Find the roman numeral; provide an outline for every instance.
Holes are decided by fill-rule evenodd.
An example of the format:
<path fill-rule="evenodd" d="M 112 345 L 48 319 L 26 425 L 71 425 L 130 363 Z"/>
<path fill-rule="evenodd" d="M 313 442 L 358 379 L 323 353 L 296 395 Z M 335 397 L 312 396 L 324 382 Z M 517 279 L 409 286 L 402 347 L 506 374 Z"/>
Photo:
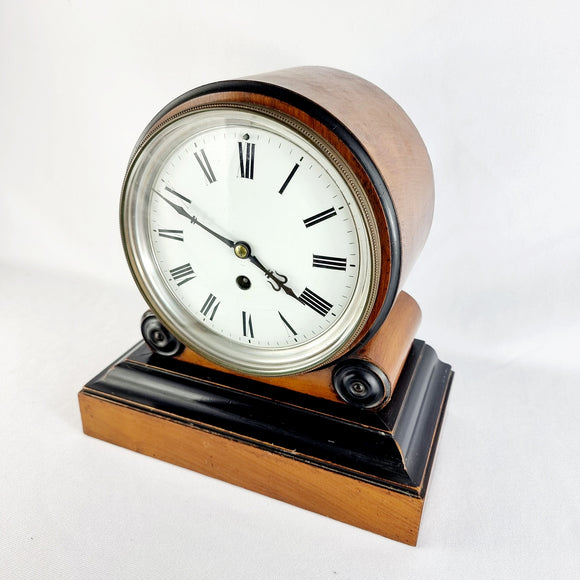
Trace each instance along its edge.
<path fill-rule="evenodd" d="M 298 163 L 296 163 L 288 176 L 279 190 L 279 194 L 283 194 L 288 185 L 294 176 L 296 172 L 300 166 Z"/>
<path fill-rule="evenodd" d="M 307 228 L 315 225 L 332 217 L 337 215 L 336 210 L 332 207 L 328 209 L 303 220 L 304 223 Z"/>
<path fill-rule="evenodd" d="M 347 266 L 347 260 L 343 258 L 334 257 L 318 255 L 313 255 L 313 267 L 330 269 L 333 270 L 340 270 L 345 271 Z"/>
<path fill-rule="evenodd" d="M 298 298 L 302 303 L 308 306 L 323 316 L 326 316 L 332 307 L 333 305 L 322 298 L 312 291 L 310 289 L 306 288 L 301 294 Z"/>
<path fill-rule="evenodd" d="M 179 241 L 184 241 L 183 230 L 163 229 L 157 229 L 160 238 L 162 237 Z"/>
<path fill-rule="evenodd" d="M 251 314 L 246 313 L 246 311 L 242 311 L 243 333 L 244 337 L 254 338 L 254 334 L 253 329 Z"/>
<path fill-rule="evenodd" d="M 279 316 L 283 323 L 290 332 L 295 336 L 298 334 L 282 314 L 278 311 Z"/>
<path fill-rule="evenodd" d="M 172 277 L 177 284 L 179 286 L 195 278 L 195 275 L 190 263 L 188 263 L 170 270 L 170 273 Z"/>
<path fill-rule="evenodd" d="M 213 320 L 215 314 L 221 302 L 216 303 L 217 297 L 211 293 L 210 293 L 203 305 L 200 311 L 203 315 L 207 317 L 209 315 L 210 320 Z M 211 316 L 209 314 L 211 310 Z"/>
<path fill-rule="evenodd" d="M 184 196 L 179 193 L 170 187 L 166 185 L 165 190 L 168 192 L 174 195 L 179 198 L 188 203 L 191 203 L 191 200 Z"/>
<path fill-rule="evenodd" d="M 251 143 L 245 143 L 245 149 L 244 147 L 244 143 L 238 142 L 240 170 L 240 175 L 242 178 L 253 179 L 254 177 L 255 144 Z"/>
<path fill-rule="evenodd" d="M 199 154 L 195 151 L 194 155 L 198 163 L 205 175 L 209 183 L 210 184 L 215 182 L 216 178 L 214 174 L 210 164 L 205 153 L 204 149 L 201 149 Z"/>

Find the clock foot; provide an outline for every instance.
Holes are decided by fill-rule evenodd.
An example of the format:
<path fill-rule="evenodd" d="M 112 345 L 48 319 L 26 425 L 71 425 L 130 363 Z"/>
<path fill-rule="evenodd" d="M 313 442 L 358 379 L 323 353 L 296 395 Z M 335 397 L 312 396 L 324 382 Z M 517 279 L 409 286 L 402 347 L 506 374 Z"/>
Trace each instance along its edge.
<path fill-rule="evenodd" d="M 183 351 L 184 347 L 182 343 L 167 329 L 151 311 L 146 311 L 142 317 L 141 322 L 141 330 L 142 336 L 145 342 L 154 353 L 168 357 L 179 355 Z"/>
<path fill-rule="evenodd" d="M 410 545 L 416 545 L 422 509 L 453 374 L 450 366 L 439 361 L 433 349 L 420 340 L 414 340 L 391 402 L 379 411 L 364 410 L 297 392 L 281 390 L 264 382 L 230 375 L 154 354 L 142 341 L 88 383 L 78 394 L 84 430 L 86 434 L 234 484 Z"/>

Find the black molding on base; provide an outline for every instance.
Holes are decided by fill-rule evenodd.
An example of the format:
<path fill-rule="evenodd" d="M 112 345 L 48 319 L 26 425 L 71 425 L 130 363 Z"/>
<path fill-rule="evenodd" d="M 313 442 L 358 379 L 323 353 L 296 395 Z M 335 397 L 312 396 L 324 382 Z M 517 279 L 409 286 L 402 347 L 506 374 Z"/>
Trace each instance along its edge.
<path fill-rule="evenodd" d="M 415 340 L 390 403 L 380 411 L 359 410 L 346 404 L 324 400 L 270 385 L 266 383 L 200 367 L 154 354 L 142 341 L 87 384 L 85 390 L 90 393 L 138 409 L 143 409 L 218 435 L 324 468 L 414 497 L 424 498 L 443 416 L 453 376 L 451 366 L 438 360 L 434 350 L 422 341 Z"/>

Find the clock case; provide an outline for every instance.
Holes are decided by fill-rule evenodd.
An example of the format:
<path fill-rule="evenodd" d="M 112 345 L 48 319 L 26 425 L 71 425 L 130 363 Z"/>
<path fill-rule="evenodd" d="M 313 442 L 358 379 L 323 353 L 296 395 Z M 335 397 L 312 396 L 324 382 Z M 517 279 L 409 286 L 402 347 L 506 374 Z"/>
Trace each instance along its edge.
<path fill-rule="evenodd" d="M 182 95 L 161 111 L 144 131 L 133 154 L 150 135 L 177 116 L 193 108 L 233 102 L 275 109 L 309 126 L 333 146 L 353 170 L 366 191 L 381 233 L 381 269 L 376 301 L 368 319 L 348 351 L 324 368 L 292 377 L 254 377 L 234 373 L 186 348 L 169 357 L 144 333 L 153 351 L 142 341 L 82 388 L 79 399 L 84 431 L 90 435 L 159 458 L 412 545 L 416 543 L 423 504 L 453 373 L 450 366 L 440 361 L 431 347 L 414 338 L 421 317 L 418 305 L 400 287 L 425 242 L 433 214 L 433 179 L 429 157 L 417 130 L 399 106 L 376 86 L 348 73 L 319 67 L 306 67 L 206 85 Z M 173 338 L 154 313 L 146 316 L 162 345 Z M 365 397 L 375 381 L 383 390 L 367 405 Z M 336 389 L 341 371 L 347 387 Z"/>
<path fill-rule="evenodd" d="M 381 259 L 378 288 L 373 307 L 366 322 L 348 348 L 351 353 L 365 345 L 382 326 L 406 278 L 425 243 L 432 221 L 434 200 L 432 167 L 428 153 L 417 130 L 406 114 L 393 99 L 368 81 L 346 72 L 322 67 L 301 67 L 247 78 L 213 83 L 192 90 L 177 98 L 160 111 L 143 131 L 132 153 L 129 167 L 143 144 L 158 130 L 187 112 L 207 108 L 232 105 L 252 107 L 281 114 L 299 122 L 315 133 L 333 148 L 358 179 L 370 204 L 378 229 Z M 348 353 L 344 350 L 337 357 Z"/>

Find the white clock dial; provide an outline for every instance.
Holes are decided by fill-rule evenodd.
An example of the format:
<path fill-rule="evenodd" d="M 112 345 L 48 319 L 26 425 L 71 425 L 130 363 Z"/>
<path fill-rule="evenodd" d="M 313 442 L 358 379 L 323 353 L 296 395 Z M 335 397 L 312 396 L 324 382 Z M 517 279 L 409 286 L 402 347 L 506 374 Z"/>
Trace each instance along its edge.
<path fill-rule="evenodd" d="M 125 243 L 136 277 L 150 305 L 184 343 L 217 362 L 249 373 L 276 374 L 302 371 L 319 365 L 344 350 L 367 318 L 376 289 L 372 273 L 377 260 L 369 214 L 354 177 L 348 173 L 329 149 L 325 151 L 307 134 L 276 119 L 252 111 L 220 108 L 191 113 L 166 126 L 144 146 L 133 165 L 126 183 L 124 201 Z"/>

